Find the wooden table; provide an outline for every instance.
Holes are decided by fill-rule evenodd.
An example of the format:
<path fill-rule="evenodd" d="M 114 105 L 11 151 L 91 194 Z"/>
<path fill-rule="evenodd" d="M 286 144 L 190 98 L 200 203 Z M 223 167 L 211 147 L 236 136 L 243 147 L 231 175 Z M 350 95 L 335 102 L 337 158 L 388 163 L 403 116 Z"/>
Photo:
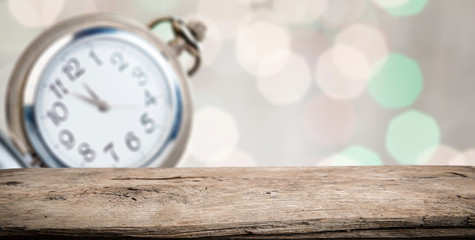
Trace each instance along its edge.
<path fill-rule="evenodd" d="M 285 168 L 174 168 L 152 169 L 24 169 L 0 171 L 0 236 L 19 237 L 33 235 L 46 239 L 72 239 L 94 236 L 110 238 L 135 237 L 160 238 L 192 238 L 207 237 L 231 239 L 362 238 L 414 238 L 423 237 L 427 239 L 454 238 L 475 239 L 475 168 L 459 166 L 380 166 L 376 167 L 307 167 Z"/>

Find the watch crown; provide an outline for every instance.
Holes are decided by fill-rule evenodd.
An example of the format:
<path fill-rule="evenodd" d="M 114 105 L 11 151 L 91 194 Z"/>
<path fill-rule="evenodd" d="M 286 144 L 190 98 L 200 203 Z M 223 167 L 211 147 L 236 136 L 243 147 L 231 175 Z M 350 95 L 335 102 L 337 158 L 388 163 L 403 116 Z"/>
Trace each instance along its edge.
<path fill-rule="evenodd" d="M 206 31 L 206 27 L 202 22 L 198 21 L 191 21 L 187 23 L 187 26 L 190 30 L 193 35 L 197 41 L 201 41 L 205 38 L 204 37 Z"/>

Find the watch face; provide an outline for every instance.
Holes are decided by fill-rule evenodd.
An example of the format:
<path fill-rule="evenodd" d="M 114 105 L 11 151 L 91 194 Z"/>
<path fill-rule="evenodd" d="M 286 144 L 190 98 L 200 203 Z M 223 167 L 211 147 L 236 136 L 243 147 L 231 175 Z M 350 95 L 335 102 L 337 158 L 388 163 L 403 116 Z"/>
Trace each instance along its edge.
<path fill-rule="evenodd" d="M 168 61 L 158 49 L 134 34 L 112 28 L 91 28 L 75 34 L 73 38 L 63 38 L 63 43 L 46 58 L 37 82 L 32 105 L 32 119 L 26 119 L 26 124 L 36 137 L 29 137 L 34 145 L 40 146 L 40 157 L 54 161 L 58 166 L 71 167 L 129 167 L 146 166 L 161 154 L 162 149 L 172 137 L 174 128 L 179 120 L 180 102 L 175 90 L 177 77 Z"/>

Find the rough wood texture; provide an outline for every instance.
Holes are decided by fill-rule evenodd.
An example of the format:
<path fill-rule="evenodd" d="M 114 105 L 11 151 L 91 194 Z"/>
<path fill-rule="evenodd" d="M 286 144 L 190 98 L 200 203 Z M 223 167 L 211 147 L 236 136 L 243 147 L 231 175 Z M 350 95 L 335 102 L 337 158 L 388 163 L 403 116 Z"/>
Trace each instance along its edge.
<path fill-rule="evenodd" d="M 271 239 L 284 238 L 404 238 L 475 237 L 475 167 L 451 167 L 385 166 L 381 167 L 228 168 L 115 169 L 25 169 L 0 171 L 0 236 L 43 234 L 48 235 L 78 236 L 182 238 L 189 237 L 240 238 Z"/>

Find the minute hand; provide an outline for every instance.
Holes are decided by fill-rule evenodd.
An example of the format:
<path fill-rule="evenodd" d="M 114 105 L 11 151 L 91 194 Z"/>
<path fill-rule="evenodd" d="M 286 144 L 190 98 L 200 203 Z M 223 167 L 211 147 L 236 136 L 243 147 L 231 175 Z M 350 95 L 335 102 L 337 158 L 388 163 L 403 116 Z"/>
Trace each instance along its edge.
<path fill-rule="evenodd" d="M 83 86 L 88 93 L 92 98 L 92 99 L 87 97 L 80 94 L 74 94 L 81 99 L 94 105 L 98 107 L 101 112 L 105 112 L 109 109 L 109 105 L 104 101 L 100 99 L 98 95 L 94 92 L 90 86 L 85 83 L 83 83 Z"/>

